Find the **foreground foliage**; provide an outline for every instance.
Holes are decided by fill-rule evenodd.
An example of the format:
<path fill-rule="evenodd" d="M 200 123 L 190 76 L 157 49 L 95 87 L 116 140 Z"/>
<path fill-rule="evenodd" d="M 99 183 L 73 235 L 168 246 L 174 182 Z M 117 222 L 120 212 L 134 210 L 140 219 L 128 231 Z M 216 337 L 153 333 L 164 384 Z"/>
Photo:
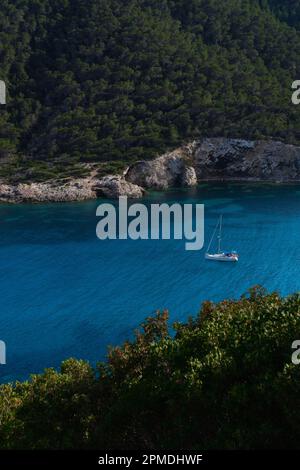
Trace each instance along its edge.
<path fill-rule="evenodd" d="M 200 449 L 223 448 L 299 448 L 300 428 L 300 367 L 291 363 L 292 342 L 300 336 L 300 295 L 282 298 L 277 293 L 267 294 L 260 289 L 252 289 L 249 294 L 237 301 L 225 301 L 218 304 L 204 303 L 198 316 L 187 323 L 175 325 L 175 335 L 170 335 L 167 323 L 168 313 L 163 312 L 148 320 L 132 341 L 110 351 L 108 361 L 99 365 L 95 372 L 87 362 L 70 359 L 62 364 L 61 371 L 47 370 L 41 375 L 36 375 L 28 382 L 0 386 L 0 444 L 2 448 L 102 448 L 181 448 Z"/>

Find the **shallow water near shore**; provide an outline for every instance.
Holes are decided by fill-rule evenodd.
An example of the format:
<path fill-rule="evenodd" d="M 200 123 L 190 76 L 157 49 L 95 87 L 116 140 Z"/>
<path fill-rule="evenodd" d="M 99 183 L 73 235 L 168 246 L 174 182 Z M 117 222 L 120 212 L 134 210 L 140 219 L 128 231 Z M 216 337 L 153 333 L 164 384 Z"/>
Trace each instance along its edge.
<path fill-rule="evenodd" d="M 131 337 L 135 328 L 147 317 L 159 309 L 169 309 L 171 321 L 185 321 L 189 315 L 196 315 L 204 299 L 216 301 L 227 298 L 237 298 L 253 285 L 260 284 L 271 290 L 278 290 L 283 295 L 300 290 L 300 185 L 225 184 L 209 183 L 196 189 L 150 194 L 144 201 L 148 203 L 154 202 L 205 203 L 205 240 L 207 244 L 220 214 L 224 214 L 223 249 L 236 249 L 240 255 L 239 263 L 215 263 L 204 260 L 204 251 L 185 251 L 185 240 L 115 240 L 99 241 L 96 236 L 96 208 L 101 201 L 55 204 L 0 205 L 0 300 L 1 304 L 0 325 L 0 339 L 5 341 L 7 348 L 7 365 L 0 365 L 0 378 L 2 382 L 28 378 L 29 374 L 40 372 L 46 367 L 58 367 L 62 360 L 71 356 L 89 360 L 93 364 L 105 357 L 108 345 L 116 345 Z"/>

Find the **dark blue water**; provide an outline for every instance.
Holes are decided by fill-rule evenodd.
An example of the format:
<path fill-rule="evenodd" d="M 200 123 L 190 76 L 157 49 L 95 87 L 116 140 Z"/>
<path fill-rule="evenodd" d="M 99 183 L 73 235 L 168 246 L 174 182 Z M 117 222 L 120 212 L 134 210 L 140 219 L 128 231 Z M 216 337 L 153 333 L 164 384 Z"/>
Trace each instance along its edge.
<path fill-rule="evenodd" d="M 1 310 L 0 319 L 0 338 L 7 344 L 7 365 L 0 367 L 1 381 L 23 379 L 50 366 L 58 367 L 62 360 L 70 356 L 87 359 L 93 363 L 105 357 L 107 345 L 115 345 L 130 337 L 134 329 L 147 317 L 158 309 L 169 308 L 171 320 L 185 321 L 189 315 L 197 313 L 203 300 L 215 300 L 240 297 L 250 286 L 258 284 L 285 294 L 300 290 L 300 186 L 278 186 L 210 184 L 196 190 L 151 195 L 147 202 L 196 202 L 205 204 L 206 243 L 210 236 L 220 213 L 224 214 L 224 248 L 235 249 L 240 253 L 240 263 L 215 263 L 204 260 L 204 251 L 185 251 L 183 241 L 148 241 L 116 240 L 99 241 L 95 234 L 97 220 L 95 212 L 100 201 L 64 204 L 0 206 L 0 294 Z"/>

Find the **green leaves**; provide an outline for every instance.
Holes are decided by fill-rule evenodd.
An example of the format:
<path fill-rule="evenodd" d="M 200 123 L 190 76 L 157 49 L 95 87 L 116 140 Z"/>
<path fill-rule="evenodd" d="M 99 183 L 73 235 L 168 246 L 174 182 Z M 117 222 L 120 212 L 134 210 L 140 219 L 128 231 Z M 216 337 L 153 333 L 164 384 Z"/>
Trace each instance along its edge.
<path fill-rule="evenodd" d="M 0 386 L 0 440 L 2 448 L 148 448 L 164 449 L 171 448 L 209 449 L 214 448 L 236 449 L 247 448 L 283 448 L 297 447 L 300 438 L 299 413 L 299 379 L 300 369 L 291 362 L 292 342 L 300 336 L 300 296 L 296 294 L 283 299 L 276 293 L 269 294 L 257 286 L 238 301 L 223 301 L 218 304 L 204 303 L 199 315 L 185 324 L 177 324 L 175 333 L 168 328 L 168 312 L 160 312 L 146 321 L 136 333 L 135 339 L 109 351 L 108 362 L 98 364 L 96 372 L 84 361 L 69 359 L 62 364 L 60 373 L 50 368 L 41 375 L 34 375 L 29 382 Z"/>

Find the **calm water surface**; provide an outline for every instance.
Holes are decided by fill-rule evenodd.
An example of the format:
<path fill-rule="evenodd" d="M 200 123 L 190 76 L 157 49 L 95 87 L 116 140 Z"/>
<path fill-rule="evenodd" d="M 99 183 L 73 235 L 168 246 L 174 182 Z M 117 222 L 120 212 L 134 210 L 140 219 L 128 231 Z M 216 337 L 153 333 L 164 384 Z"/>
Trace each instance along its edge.
<path fill-rule="evenodd" d="M 95 236 L 97 202 L 37 205 L 0 205 L 0 338 L 7 344 L 7 366 L 0 366 L 0 381 L 6 381 L 27 378 L 31 372 L 40 372 L 46 367 L 58 367 L 62 360 L 70 356 L 87 359 L 93 363 L 105 357 L 107 345 L 115 345 L 130 337 L 134 329 L 147 317 L 158 309 L 168 308 L 171 320 L 185 321 L 189 315 L 197 313 L 202 301 L 208 299 L 216 301 L 226 298 L 237 298 L 251 286 L 259 283 L 271 290 L 275 289 L 285 294 L 300 290 L 300 186 L 209 184 L 197 189 L 164 194 L 152 193 L 147 202 L 205 203 L 206 244 L 209 239 L 220 213 L 224 214 L 224 248 L 240 251 L 239 264 L 209 262 L 204 260 L 204 251 L 184 251 L 184 241 L 147 241 L 117 240 L 99 241 Z"/>

